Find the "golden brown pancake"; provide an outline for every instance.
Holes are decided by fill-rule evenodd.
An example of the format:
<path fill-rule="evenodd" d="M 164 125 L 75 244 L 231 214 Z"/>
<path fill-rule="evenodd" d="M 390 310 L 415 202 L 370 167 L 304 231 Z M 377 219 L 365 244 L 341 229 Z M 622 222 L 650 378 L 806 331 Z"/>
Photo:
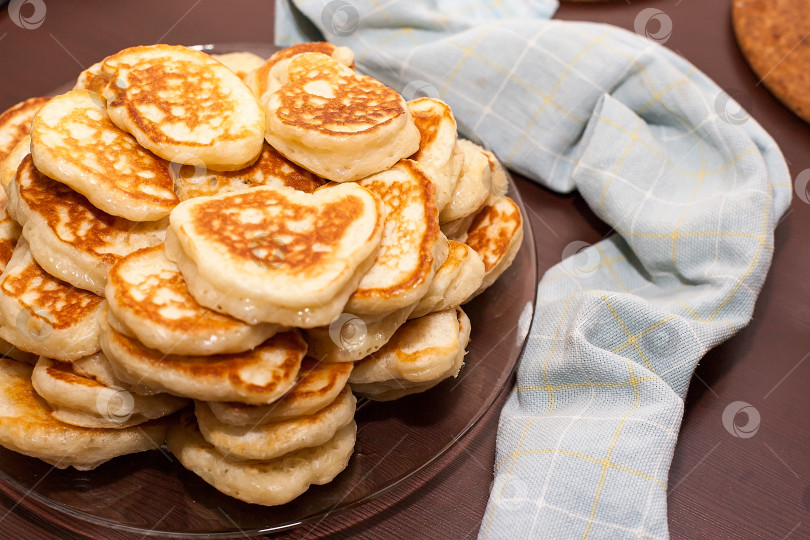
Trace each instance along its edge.
<path fill-rule="evenodd" d="M 192 166 L 177 170 L 175 177 L 175 191 L 182 202 L 195 197 L 232 193 L 264 185 L 285 186 L 308 193 L 325 184 L 324 180 L 284 158 L 277 150 L 265 143 L 259 159 L 251 166 L 239 171 L 221 172 L 212 174 L 202 170 L 197 170 Z"/>
<path fill-rule="evenodd" d="M 265 404 L 280 398 L 294 386 L 303 356 L 306 352 L 306 344 L 296 331 L 277 334 L 251 351 L 227 355 L 197 356 L 168 355 L 146 347 L 136 340 L 118 333 L 101 320 L 101 346 L 118 377 L 127 383 L 144 385 L 177 395 L 207 401 L 237 401 L 254 404 Z"/>
<path fill-rule="evenodd" d="M 0 163 L 2 163 L 16 145 L 29 134 L 31 130 L 31 122 L 36 112 L 47 102 L 49 98 L 41 97 L 35 97 L 26 100 L 11 107 L 0 114 Z"/>
<path fill-rule="evenodd" d="M 53 417 L 65 423 L 82 427 L 119 429 L 144 423 L 151 419 L 161 418 L 177 411 L 187 404 L 187 400 L 167 394 L 157 394 L 144 396 L 132 393 L 117 385 L 110 386 L 92 378 L 80 375 L 71 363 L 55 361 L 42 356 L 37 362 L 32 375 L 32 382 L 37 393 L 46 400 L 53 410 Z"/>
<path fill-rule="evenodd" d="M 35 166 L 47 176 L 65 184 L 86 197 L 94 206 L 107 213 L 134 221 L 150 221 L 165 218 L 179 201 L 173 190 L 174 183 L 169 170 L 169 163 L 141 147 L 131 135 L 121 130 L 110 121 L 97 94 L 84 90 L 74 90 L 52 99 L 38 111 L 33 120 L 31 135 L 31 152 Z"/>
<path fill-rule="evenodd" d="M 327 42 L 306 42 L 308 43 L 297 44 L 275 53 L 261 66 L 244 76 L 244 81 L 253 92 L 257 98 L 261 98 L 271 87 L 271 69 L 283 60 L 288 60 L 296 55 L 308 52 L 316 52 L 328 55 L 351 69 L 355 69 L 353 52 L 348 47 L 339 47 Z"/>
<path fill-rule="evenodd" d="M 136 336 L 145 346 L 168 354 L 185 355 L 204 355 L 242 352 L 254 348 L 284 328 L 274 324 L 264 323 L 254 326 L 201 306 L 190 294 L 187 286 L 176 265 L 165 257 L 162 244 L 134 252 L 119 260 L 110 270 L 105 292 L 109 306 L 109 315 L 118 321 L 112 326 L 118 329 L 122 324 L 128 331 L 122 333 Z"/>
<path fill-rule="evenodd" d="M 510 266 L 518 252 L 523 238 L 523 220 L 517 205 L 508 197 L 503 197 L 490 204 L 486 205 L 475 217 L 468 231 L 465 243 L 477 252 L 483 261 L 485 268 L 485 276 L 481 285 L 471 298 L 482 292 L 487 288 Z"/>
<path fill-rule="evenodd" d="M 435 205 L 435 186 L 416 162 L 406 159 L 399 162 L 390 169 L 359 181 L 356 183 L 377 194 L 386 205 L 386 224 L 379 253 L 372 267 L 362 278 L 357 289 L 349 299 L 345 311 L 354 314 L 381 315 L 395 311 L 418 302 L 427 291 L 436 269 L 442 264 L 447 255 L 447 242 L 439 230 L 437 209 Z"/>
<path fill-rule="evenodd" d="M 483 281 L 485 270 L 484 264 L 477 252 L 465 244 L 453 241 L 449 241 L 450 248 L 448 257 L 436 273 L 426 294 L 411 313 L 409 318 L 416 318 L 462 304 L 478 290 Z"/>
<path fill-rule="evenodd" d="M 250 89 L 229 69 L 205 53 L 181 46 L 154 45 L 128 48 L 103 60 L 102 71 L 112 76 L 102 94 L 107 103 L 107 113 L 115 125 L 133 135 L 141 145 L 166 160 L 185 164 L 193 157 L 212 170 L 239 170 L 253 163 L 261 153 L 265 125 L 263 111 Z"/>
<path fill-rule="evenodd" d="M 217 450 L 202 437 L 193 414 L 186 413 L 181 416 L 181 420 L 172 427 L 167 436 L 167 447 L 176 456 L 183 466 L 197 474 L 205 481 L 223 493 L 249 503 L 270 506 L 287 503 L 307 490 L 311 484 L 326 484 L 346 468 L 353 451 L 357 430 L 355 421 L 340 429 L 330 441 L 318 447 L 302 449 L 272 460 L 262 461 L 238 461 L 230 459 Z"/>
<path fill-rule="evenodd" d="M 151 421 L 135 427 L 120 429 L 93 429 L 68 425 L 53 418 L 50 407 L 35 391 L 31 382 L 32 366 L 0 357 L 0 445 L 11 450 L 40 459 L 58 468 L 63 469 L 71 466 L 79 470 L 92 469 L 116 456 L 159 448 L 164 441 L 170 421 L 166 419 Z"/>
<path fill-rule="evenodd" d="M 353 390 L 359 395 L 378 401 L 386 401 L 428 390 L 446 378 L 456 376 L 462 366 L 471 330 L 469 319 L 459 306 L 408 321 L 380 351 L 356 364 L 350 379 Z"/>
<path fill-rule="evenodd" d="M 253 53 L 246 51 L 217 54 L 211 54 L 212 58 L 216 59 L 242 79 L 244 80 L 247 74 L 259 68 L 265 63 L 265 59 Z"/>
<path fill-rule="evenodd" d="M 25 157 L 30 154 L 30 136 L 26 136 L 13 148 L 10 154 L 6 157 L 4 161 L 0 162 L 0 183 L 2 183 L 2 193 L 0 193 L 0 200 L 6 203 L 11 184 L 16 176 L 19 167 Z"/>
<path fill-rule="evenodd" d="M 356 400 L 349 387 L 345 387 L 336 399 L 330 404 L 313 414 L 276 422 L 269 422 L 253 426 L 234 426 L 220 422 L 213 414 L 206 403 L 198 401 L 195 404 L 195 412 L 200 430 L 204 438 L 218 450 L 233 460 L 267 460 L 279 457 L 303 448 L 311 448 L 328 442 L 340 428 L 352 423 L 356 407 Z"/>
<path fill-rule="evenodd" d="M 109 82 L 111 78 L 110 74 L 106 73 L 102 70 L 103 61 L 99 61 L 80 73 L 72 90 L 87 90 L 100 95 Z"/>
<path fill-rule="evenodd" d="M 0 204 L 0 273 L 4 270 L 11 258 L 15 247 L 21 234 L 21 229 L 18 223 L 8 216 L 6 208 L 6 204 Z"/>
<path fill-rule="evenodd" d="M 353 181 L 390 168 L 398 161 L 411 155 L 419 149 L 419 133 L 402 97 L 398 93 L 372 78 L 358 74 L 326 55 L 319 53 L 304 53 L 292 57 L 281 80 L 281 86 L 266 97 L 266 140 L 290 160 L 324 178 L 339 182 Z"/>
<path fill-rule="evenodd" d="M 484 149 L 469 140 L 458 139 L 455 146 L 464 154 L 462 168 L 451 199 L 441 212 L 439 218 L 440 223 L 446 224 L 461 220 L 478 212 L 487 202 L 492 192 L 494 166 L 490 166 L 490 158 Z M 449 230 L 451 236 L 456 236 Z"/>
<path fill-rule="evenodd" d="M 449 106 L 439 100 L 431 98 L 421 98 L 408 102 L 407 106 L 420 133 L 420 141 L 419 150 L 409 158 L 420 163 L 425 172 L 434 183 L 436 187 L 436 206 L 440 212 L 450 200 L 454 190 L 457 179 L 453 169 L 454 153 L 457 137 L 457 131 L 456 122 Z"/>
<path fill-rule="evenodd" d="M 99 331 L 97 317 L 103 299 L 95 294 L 74 287 L 49 275 L 33 260 L 26 241 L 22 237 L 18 242 L 12 256 L 0 278 L 0 337 L 17 347 L 28 352 L 64 361 L 72 361 L 92 354 L 99 350 Z"/>
<path fill-rule="evenodd" d="M 172 213 L 165 247 L 167 256 L 177 264 L 189 287 L 189 291 L 200 304 L 253 324 L 263 321 L 306 328 L 328 324 L 338 316 L 363 275 L 374 262 L 383 230 L 384 209 L 382 201 L 370 191 L 354 183 L 322 187 L 310 195 L 289 188 L 264 186 L 233 194 L 197 198 L 183 202 Z"/>
<path fill-rule="evenodd" d="M 137 223 L 107 214 L 93 206 L 86 198 L 65 185 L 48 178 L 35 168 L 31 156 L 26 156 L 10 189 L 9 214 L 23 225 L 22 235 L 28 240 L 32 254 L 38 263 L 51 274 L 73 285 L 103 295 L 109 268 L 121 257 L 135 250 L 161 243 L 165 235 L 166 221 Z"/>
<path fill-rule="evenodd" d="M 277 401 L 266 405 L 251 405 L 235 402 L 208 402 L 208 407 L 220 422 L 236 426 L 252 426 L 270 422 L 277 422 L 315 413 L 333 402 L 345 386 L 353 367 L 353 363 L 331 363 L 319 362 L 307 356 L 302 362 L 295 386 Z"/>

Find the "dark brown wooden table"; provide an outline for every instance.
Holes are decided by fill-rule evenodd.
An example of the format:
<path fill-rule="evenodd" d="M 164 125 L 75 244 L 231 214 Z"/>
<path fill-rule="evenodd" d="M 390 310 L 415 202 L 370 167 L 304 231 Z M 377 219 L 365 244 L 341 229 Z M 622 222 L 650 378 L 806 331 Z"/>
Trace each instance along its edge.
<path fill-rule="evenodd" d="M 688 395 L 685 416 L 669 479 L 669 525 L 674 539 L 769 538 L 810 538 L 810 387 L 810 242 L 810 207 L 797 197 L 777 230 L 774 263 L 750 325 L 733 339 L 709 353 L 700 363 Z M 44 0 L 48 12 L 41 27 L 27 31 L 12 23 L 3 7 L 0 17 L 0 111 L 29 96 L 42 95 L 73 79 L 82 68 L 127 46 L 151 43 L 271 42 L 273 35 L 273 2 L 269 0 L 173 0 L 144 0 L 133 2 Z M 496 430 L 501 400 L 460 444 L 421 475 L 373 503 L 326 519 L 289 537 L 328 535 L 332 533 L 360 538 L 435 537 L 460 538 L 476 536 L 485 507 L 492 475 Z M 782 146 L 794 179 L 810 165 L 810 127 L 777 102 L 752 74 L 735 44 L 730 23 L 729 0 L 615 0 L 596 4 L 564 4 L 556 16 L 561 19 L 601 21 L 632 29 L 638 12 L 652 6 L 671 18 L 673 31 L 667 45 L 697 65 L 745 105 Z M 606 231 L 578 196 L 560 196 L 520 179 L 519 187 L 530 208 L 541 270 L 559 261 L 564 247 L 573 240 L 598 241 Z M 68 533 L 14 506 L 14 501 L 0 499 L 0 538 L 30 538 L 68 537 Z M 722 425 L 722 413 L 734 401 L 748 402 L 760 412 L 761 424 L 753 438 L 735 438 Z M 87 535 L 108 538 L 119 538 L 108 530 L 86 527 Z"/>

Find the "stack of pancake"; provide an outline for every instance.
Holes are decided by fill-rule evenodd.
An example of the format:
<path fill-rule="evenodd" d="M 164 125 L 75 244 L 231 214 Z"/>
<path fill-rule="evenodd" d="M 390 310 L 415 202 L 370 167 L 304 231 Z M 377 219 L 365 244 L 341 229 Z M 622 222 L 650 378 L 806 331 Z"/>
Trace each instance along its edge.
<path fill-rule="evenodd" d="M 274 506 L 290 501 L 312 485 L 328 483 L 348 465 L 356 439 L 356 394 L 373 400 L 389 400 L 424 391 L 459 373 L 470 338 L 470 321 L 460 306 L 488 288 L 512 262 L 522 241 L 522 216 L 506 195 L 506 174 L 493 154 L 458 136 L 450 107 L 431 97 L 408 102 L 378 81 L 355 72 L 352 51 L 326 43 L 309 43 L 286 49 L 265 60 L 246 52 L 213 57 L 186 47 L 162 45 L 124 49 L 83 71 L 73 90 L 51 99 L 29 99 L 0 115 L 0 179 L 8 199 L 0 201 L 0 339 L 0 445 L 62 467 L 92 468 L 116 456 L 166 444 L 183 465 L 224 493 L 251 503 Z"/>

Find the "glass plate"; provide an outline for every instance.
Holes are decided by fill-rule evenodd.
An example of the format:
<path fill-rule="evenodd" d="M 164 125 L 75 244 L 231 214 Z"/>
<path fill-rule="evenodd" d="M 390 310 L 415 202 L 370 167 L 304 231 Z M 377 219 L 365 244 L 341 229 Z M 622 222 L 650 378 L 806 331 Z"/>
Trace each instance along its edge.
<path fill-rule="evenodd" d="M 447 380 L 427 392 L 386 403 L 359 401 L 357 414 L 358 434 L 355 452 L 346 469 L 330 484 L 311 487 L 304 495 L 281 507 L 265 507 L 247 504 L 224 495 L 181 466 L 165 449 L 116 458 L 92 471 L 58 470 L 41 461 L 0 448 L 0 490 L 13 500 L 13 507 L 78 531 L 82 525 L 71 517 L 139 535 L 232 537 L 280 531 L 322 519 L 327 515 L 351 508 L 378 497 L 416 474 L 458 442 L 478 421 L 510 381 L 533 315 L 537 280 L 535 245 L 525 206 L 510 177 L 509 196 L 516 201 L 524 217 L 524 241 L 513 264 L 492 287 L 464 308 L 472 322 L 472 337 L 459 378 Z M 195 48 L 215 53 L 248 50 L 267 58 L 276 48 L 269 44 L 239 44 L 203 45 Z M 59 90 L 71 89 L 72 83 Z"/>

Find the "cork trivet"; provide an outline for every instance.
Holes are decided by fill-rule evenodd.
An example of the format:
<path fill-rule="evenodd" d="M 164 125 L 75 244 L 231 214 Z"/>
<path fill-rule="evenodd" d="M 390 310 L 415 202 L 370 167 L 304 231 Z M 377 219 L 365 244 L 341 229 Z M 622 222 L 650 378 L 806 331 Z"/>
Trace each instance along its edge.
<path fill-rule="evenodd" d="M 732 4 L 732 20 L 737 41 L 748 62 L 761 81 L 776 97 L 805 121 L 810 122 L 810 46 L 810 0 L 734 0 Z"/>

